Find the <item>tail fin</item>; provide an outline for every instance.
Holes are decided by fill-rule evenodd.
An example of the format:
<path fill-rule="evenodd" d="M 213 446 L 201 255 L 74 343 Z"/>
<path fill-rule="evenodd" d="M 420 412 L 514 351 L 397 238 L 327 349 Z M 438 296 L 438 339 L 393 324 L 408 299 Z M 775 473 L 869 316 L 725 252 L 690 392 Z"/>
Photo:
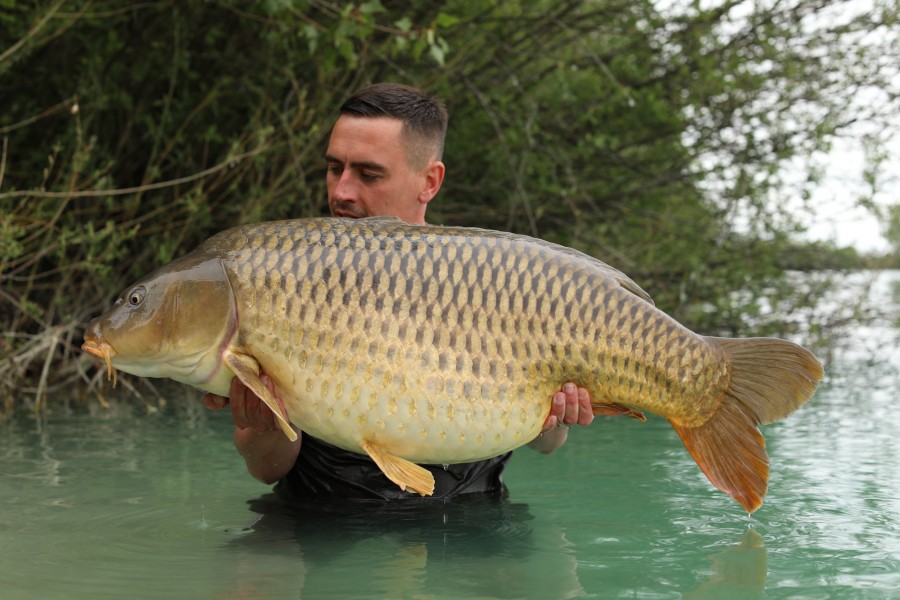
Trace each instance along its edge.
<path fill-rule="evenodd" d="M 699 467 L 714 485 L 730 495 L 751 513 L 761 506 L 767 488 L 769 468 L 764 440 L 756 425 L 769 423 L 787 416 L 810 398 L 824 373 L 821 363 L 810 351 L 788 341 L 770 338 L 731 339 L 707 337 L 708 342 L 723 349 L 731 364 L 731 380 L 722 404 L 709 420 L 699 427 L 686 427 L 669 420 Z"/>

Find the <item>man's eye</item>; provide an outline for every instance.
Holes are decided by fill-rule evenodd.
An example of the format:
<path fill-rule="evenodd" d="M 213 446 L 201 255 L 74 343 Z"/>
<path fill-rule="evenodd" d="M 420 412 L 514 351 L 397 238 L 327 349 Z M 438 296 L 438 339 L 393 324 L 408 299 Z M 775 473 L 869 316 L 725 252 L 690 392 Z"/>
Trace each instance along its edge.
<path fill-rule="evenodd" d="M 371 182 L 375 181 L 381 177 L 378 174 L 365 172 L 361 172 L 360 176 L 364 181 Z"/>
<path fill-rule="evenodd" d="M 343 168 L 339 165 L 329 165 L 327 168 L 328 173 L 332 175 L 337 176 L 341 175 L 343 171 Z"/>

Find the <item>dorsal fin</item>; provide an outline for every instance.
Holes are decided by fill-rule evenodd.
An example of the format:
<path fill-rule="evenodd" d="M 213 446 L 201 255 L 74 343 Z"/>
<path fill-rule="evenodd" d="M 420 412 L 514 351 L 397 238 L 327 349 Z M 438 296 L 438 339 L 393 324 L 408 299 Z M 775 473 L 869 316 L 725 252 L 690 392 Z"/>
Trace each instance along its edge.
<path fill-rule="evenodd" d="M 399 217 L 395 216 L 381 215 L 376 216 L 372 216 L 360 217 L 359 220 L 375 223 L 381 222 L 386 223 L 392 223 L 396 224 L 405 222 Z"/>

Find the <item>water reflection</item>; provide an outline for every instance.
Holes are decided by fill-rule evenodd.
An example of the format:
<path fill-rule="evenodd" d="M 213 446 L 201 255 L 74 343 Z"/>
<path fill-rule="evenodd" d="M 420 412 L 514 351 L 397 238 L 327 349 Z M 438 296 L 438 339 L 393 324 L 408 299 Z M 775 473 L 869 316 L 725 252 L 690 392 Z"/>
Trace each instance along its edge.
<path fill-rule="evenodd" d="M 474 494 L 448 502 L 426 499 L 387 503 L 375 501 L 329 499 L 325 502 L 289 501 L 275 492 L 248 502 L 256 515 L 240 535 L 228 542 L 237 563 L 232 597 L 249 597 L 269 585 L 250 586 L 244 564 L 249 570 L 259 563 L 259 553 L 292 554 L 297 557 L 291 587 L 299 594 L 315 597 L 357 593 L 363 586 L 374 597 L 448 597 L 535 598 L 571 598 L 585 595 L 576 573 L 576 559 L 561 530 L 532 528 L 533 517 L 527 505 L 494 496 Z"/>
<path fill-rule="evenodd" d="M 889 283 L 891 304 L 895 306 L 900 305 L 900 279 L 895 279 Z M 894 327 L 900 327 L 900 322 L 895 321 L 893 324 Z"/>
<path fill-rule="evenodd" d="M 761 535 L 751 528 L 745 531 L 738 544 L 726 548 L 710 557 L 713 572 L 709 579 L 693 590 L 683 595 L 684 600 L 706 600 L 716 598 L 735 600 L 764 598 L 767 572 L 767 552 Z"/>

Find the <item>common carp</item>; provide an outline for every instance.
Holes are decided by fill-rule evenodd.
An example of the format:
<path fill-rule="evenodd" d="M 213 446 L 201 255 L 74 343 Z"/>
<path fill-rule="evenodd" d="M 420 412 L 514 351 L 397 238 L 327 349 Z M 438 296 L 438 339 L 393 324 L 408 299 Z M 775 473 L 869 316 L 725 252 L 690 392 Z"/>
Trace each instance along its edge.
<path fill-rule="evenodd" d="M 126 289 L 109 311 L 88 324 L 82 349 L 105 360 L 109 376 L 117 369 L 140 376 L 165 377 L 225 396 L 235 375 L 273 410 L 286 436 L 297 439 L 288 419 L 303 431 L 344 449 L 371 456 L 387 477 L 402 488 L 426 495 L 433 493 L 433 477 L 416 463 L 451 464 L 493 457 L 528 443 L 540 433 L 553 393 L 563 381 L 574 381 L 589 389 L 599 414 L 630 406 L 666 417 L 709 480 L 751 512 L 760 506 L 767 489 L 768 459 L 758 425 L 785 417 L 811 397 L 824 369 L 812 353 L 792 342 L 769 338 L 727 339 L 697 335 L 655 307 L 649 296 L 623 273 L 582 252 L 527 236 L 471 228 L 410 225 L 395 218 L 376 217 L 364 219 L 302 219 L 253 224 L 226 230 Z M 270 376 L 287 416 L 259 380 L 261 371 Z"/>

